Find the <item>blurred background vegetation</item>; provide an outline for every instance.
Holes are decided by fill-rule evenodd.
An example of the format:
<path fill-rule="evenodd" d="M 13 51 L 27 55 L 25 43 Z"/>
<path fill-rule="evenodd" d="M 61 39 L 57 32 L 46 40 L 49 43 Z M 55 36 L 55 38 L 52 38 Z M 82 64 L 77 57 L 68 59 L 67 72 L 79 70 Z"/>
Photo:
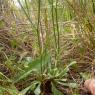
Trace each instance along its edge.
<path fill-rule="evenodd" d="M 84 81 L 89 78 L 94 77 L 95 59 L 95 0 L 0 0 L 0 95 L 88 95 L 83 86 Z"/>

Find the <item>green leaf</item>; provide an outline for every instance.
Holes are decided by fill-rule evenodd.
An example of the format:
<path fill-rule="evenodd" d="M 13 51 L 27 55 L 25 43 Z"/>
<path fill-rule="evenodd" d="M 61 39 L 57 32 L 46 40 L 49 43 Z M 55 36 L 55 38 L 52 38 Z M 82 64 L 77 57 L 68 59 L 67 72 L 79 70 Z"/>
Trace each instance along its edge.
<path fill-rule="evenodd" d="M 69 87 L 74 88 L 78 88 L 80 86 L 76 83 L 69 83 Z"/>
<path fill-rule="evenodd" d="M 7 87 L 7 91 L 12 95 L 18 95 L 19 91 L 17 89 L 14 85 L 11 85 L 8 89 Z"/>
<path fill-rule="evenodd" d="M 55 79 L 55 81 L 64 82 L 68 81 L 66 80 L 68 79 Z"/>
<path fill-rule="evenodd" d="M 63 95 L 62 91 L 61 93 L 52 83 L 52 87 L 53 95 Z"/>
<path fill-rule="evenodd" d="M 35 86 L 40 83 L 38 82 L 40 81 L 34 81 L 30 84 L 31 85 L 27 87 L 20 92 L 19 95 L 26 95 L 27 91 L 32 90 L 33 91 L 38 88 Z"/>
<path fill-rule="evenodd" d="M 25 95 L 27 92 L 31 87 L 31 85 L 27 87 L 18 94 L 20 95 Z"/>
<path fill-rule="evenodd" d="M 35 90 L 35 92 L 34 90 L 35 95 L 40 95 L 41 91 L 40 90 L 40 83 Z"/>
<path fill-rule="evenodd" d="M 59 84 L 65 86 L 72 88 L 78 88 L 80 86 L 76 83 L 69 83 L 57 82 Z"/>
<path fill-rule="evenodd" d="M 25 71 L 18 76 L 16 80 L 14 80 L 14 83 L 16 83 L 21 80 L 28 76 L 30 73 L 31 75 L 31 73 L 34 69 L 38 69 L 35 67 L 40 66 L 39 64 L 41 63 L 39 59 L 34 60 L 31 64 L 31 66 L 30 66 L 26 69 L 25 70 Z"/>
<path fill-rule="evenodd" d="M 76 64 L 77 62 L 76 61 L 72 61 L 67 67 L 71 67 L 71 66 Z"/>
<path fill-rule="evenodd" d="M 0 90 L 5 91 L 11 94 L 12 95 L 18 95 L 19 91 L 17 90 L 15 86 L 11 85 L 10 87 L 1 87 L 0 85 Z"/>
<path fill-rule="evenodd" d="M 80 73 L 80 74 L 84 80 L 90 79 L 92 77 L 90 73 Z"/>
<path fill-rule="evenodd" d="M 0 95 L 4 95 L 3 94 L 5 90 L 3 87 L 0 87 Z"/>
<path fill-rule="evenodd" d="M 0 47 L 0 53 L 2 51 L 4 47 Z"/>
<path fill-rule="evenodd" d="M 12 80 L 10 79 L 1 72 L 0 71 L 0 76 L 1 76 L 6 79 L 8 79 L 5 81 L 9 82 L 12 82 Z"/>
<path fill-rule="evenodd" d="M 0 29 L 3 28 L 4 28 L 5 24 L 6 23 L 2 20 L 0 20 Z"/>
<path fill-rule="evenodd" d="M 46 64 L 49 60 L 49 56 L 47 55 L 45 56 L 44 56 L 34 60 L 35 61 L 30 62 L 32 63 L 28 65 L 30 66 L 26 68 L 23 73 L 22 73 L 18 76 L 16 80 L 14 80 L 14 83 L 16 83 L 21 80 L 28 76 L 30 74 L 31 74 L 32 71 L 37 71 L 35 72 L 39 73 L 41 69 L 41 63 L 43 68 L 45 64 L 46 66 Z"/>
<path fill-rule="evenodd" d="M 19 45 L 19 44 L 16 39 L 14 39 L 10 41 L 12 47 L 15 48 Z"/>
<path fill-rule="evenodd" d="M 68 64 L 66 68 L 61 71 L 63 72 L 59 72 L 61 73 L 57 76 L 61 77 L 65 76 L 69 70 L 69 66 L 70 67 L 75 64 L 76 64 L 76 61 L 71 62 L 69 65 Z"/>

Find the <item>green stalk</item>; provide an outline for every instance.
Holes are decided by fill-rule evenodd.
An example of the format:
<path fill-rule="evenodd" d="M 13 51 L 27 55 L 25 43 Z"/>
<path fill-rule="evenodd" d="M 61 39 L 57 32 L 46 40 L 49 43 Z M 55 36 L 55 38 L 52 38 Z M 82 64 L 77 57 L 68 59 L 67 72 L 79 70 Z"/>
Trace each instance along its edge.
<path fill-rule="evenodd" d="M 57 38 L 58 36 L 57 41 L 57 52 L 59 55 L 59 48 L 60 50 L 59 42 L 59 38 L 60 38 L 59 34 L 59 30 L 58 19 L 58 13 L 57 8 L 58 0 L 56 0 L 56 6 L 55 10 L 56 16 L 56 22 L 57 34 Z"/>
<path fill-rule="evenodd" d="M 55 21 L 54 17 L 55 19 L 54 14 L 54 9 L 53 2 L 55 1 L 52 0 L 52 20 L 53 28 L 54 38 L 55 48 L 54 46 L 55 50 L 55 60 L 57 60 L 57 40 L 55 27 Z M 55 65 L 56 67 L 56 62 Z"/>
<path fill-rule="evenodd" d="M 18 2 L 24 13 L 31 24 L 31 27 L 35 30 L 37 30 L 36 26 L 34 25 L 30 17 L 25 10 L 23 6 L 24 5 L 22 5 L 20 0 L 18 0 Z"/>
<path fill-rule="evenodd" d="M 36 29 L 36 27 L 33 23 L 29 15 L 30 14 L 26 12 L 23 6 L 24 5 L 22 5 L 20 0 L 18 0 L 18 2 L 20 5 L 27 18 L 31 24 L 31 28 L 33 28 L 37 33 L 38 42 L 40 54 L 41 52 L 40 37 L 39 28 L 40 15 L 40 4 L 39 2 L 38 11 L 38 24 Z M 28 3 L 26 1 L 26 0 L 25 1 L 25 3 Z M 27 6 L 29 5 L 26 4 L 26 5 Z M 40 3 L 40 0 L 39 1 Z M 27 8 L 27 9 L 28 9 L 29 8 Z"/>
<path fill-rule="evenodd" d="M 39 28 L 40 24 L 40 9 L 41 5 L 40 7 L 41 1 L 42 0 L 38 0 L 38 18 L 37 31 L 38 40 L 39 50 L 40 55 L 41 53 L 41 49 L 40 36 L 40 32 Z"/>
<path fill-rule="evenodd" d="M 30 18 L 29 8 L 28 5 L 27 0 L 25 0 L 26 7 L 29 18 Z"/>
<path fill-rule="evenodd" d="M 92 0 L 92 2 L 93 12 L 95 15 L 95 4 L 94 0 Z"/>
<path fill-rule="evenodd" d="M 40 50 L 39 53 L 41 56 L 41 60 L 43 56 L 42 55 L 42 49 L 40 39 L 40 33 L 39 29 L 40 23 L 40 17 L 41 5 L 41 0 L 38 0 L 38 19 L 37 32 L 38 38 L 39 50 Z M 40 68 L 41 66 L 41 74 L 42 72 L 42 61 L 41 64 Z"/>
<path fill-rule="evenodd" d="M 47 12 L 47 7 L 44 11 L 44 15 L 45 23 L 44 21 L 45 25 L 45 29 L 46 37 L 45 46 L 44 53 L 45 51 L 45 55 L 46 57 L 48 50 L 49 52 L 49 48 L 48 48 L 50 43 L 49 36 L 48 24 L 48 20 L 47 17 L 48 19 Z M 47 62 L 47 67 L 48 67 L 50 66 L 48 65 L 52 63 Z M 47 68 L 47 72 L 48 72 L 48 68 Z"/>
<path fill-rule="evenodd" d="M 18 0 L 18 2 L 20 5 L 27 18 L 31 24 L 31 28 L 35 30 L 34 31 L 38 32 L 37 33 L 37 35 L 38 41 L 37 39 L 39 48 L 39 53 L 41 56 L 41 52 L 42 48 L 41 50 L 40 36 L 39 26 L 40 24 L 40 6 L 41 0 L 38 1 L 38 23 L 37 27 L 34 25 L 29 15 L 29 13 L 27 13 L 23 6 L 24 5 L 22 5 L 20 0 Z M 41 73 L 42 71 L 42 63 L 41 65 Z M 26 5 L 27 9 L 29 8 L 27 6 L 29 5 Z M 25 1 L 25 3 L 27 3 L 26 0 Z"/>
<path fill-rule="evenodd" d="M 55 30 L 54 19 L 54 9 L 53 4 L 53 0 L 52 1 L 52 17 L 53 29 L 54 34 L 55 46 L 57 49 L 57 42 L 56 39 L 57 41 L 56 36 Z"/>

